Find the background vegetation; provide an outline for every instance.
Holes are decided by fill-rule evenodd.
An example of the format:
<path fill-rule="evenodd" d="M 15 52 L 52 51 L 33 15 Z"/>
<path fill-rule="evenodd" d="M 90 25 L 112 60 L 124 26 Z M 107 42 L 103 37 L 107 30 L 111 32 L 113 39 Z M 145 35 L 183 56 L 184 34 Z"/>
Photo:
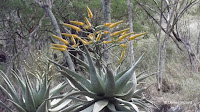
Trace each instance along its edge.
<path fill-rule="evenodd" d="M 137 33 L 144 32 L 148 32 L 144 37 L 140 37 L 133 41 L 134 51 L 134 56 L 137 60 L 145 51 L 145 57 L 135 73 L 139 73 L 146 70 L 145 74 L 149 74 L 157 72 L 162 72 L 162 79 L 161 83 L 162 87 L 160 91 L 158 91 L 159 80 L 157 80 L 160 75 L 158 74 L 146 79 L 147 83 L 143 84 L 148 87 L 144 94 L 147 98 L 152 100 L 159 105 L 163 112 L 167 111 L 167 109 L 174 108 L 184 111 L 195 111 L 199 109 L 200 97 L 200 77 L 199 73 L 200 69 L 199 58 L 199 48 L 200 34 L 199 30 L 200 18 L 200 12 L 199 14 L 200 5 L 198 0 L 175 0 L 176 2 L 166 2 L 169 0 L 163 0 L 163 7 L 161 1 L 155 0 L 131 0 L 133 25 L 133 31 Z M 52 24 L 50 19 L 43 9 L 33 0 L 0 0 L 0 70 L 5 72 L 8 77 L 13 78 L 9 74 L 11 70 L 18 70 L 22 72 L 26 69 L 32 72 L 37 72 L 38 70 L 42 73 L 44 69 L 42 63 L 36 61 L 40 60 L 45 61 L 45 58 L 53 59 L 62 64 L 66 64 L 63 54 L 50 48 L 51 43 L 55 41 L 51 37 L 52 34 L 57 34 Z M 103 7 L 101 1 L 102 0 L 56 0 L 52 2 L 52 11 L 58 22 L 61 32 L 65 32 L 66 30 L 61 24 L 62 22 L 69 23 L 70 20 L 75 20 L 80 21 L 84 20 L 84 16 L 87 16 L 86 9 L 87 4 L 93 12 L 94 17 L 92 21 L 93 25 L 96 26 L 104 23 Z M 115 22 L 121 20 L 125 22 L 114 30 L 123 29 L 129 26 L 129 20 L 128 16 L 129 14 L 126 0 L 111 0 L 111 22 Z M 110 57 L 114 63 L 118 64 L 118 58 L 113 57 L 116 56 L 120 57 L 121 53 L 120 48 L 112 49 L 113 56 Z M 159 70 L 157 66 L 161 67 L 163 63 L 158 61 L 159 57 L 159 51 L 162 55 L 162 51 L 166 52 L 166 56 L 163 57 L 165 61 L 163 70 Z M 122 63 L 123 69 L 130 65 L 129 61 L 123 61 Z M 59 77 L 54 79 L 59 82 L 65 78 Z M 173 7 L 172 3 L 176 4 L 177 3 L 177 8 Z M 167 13 L 171 15 L 168 20 L 164 19 L 168 17 Z M 0 82 L 3 86 L 5 84 L 0 78 Z M 174 25 L 174 29 L 170 30 L 170 27 Z M 127 52 L 126 57 L 129 60 L 129 56 Z M 0 97 L 2 98 L 4 94 L 0 93 Z M 163 27 L 165 31 L 160 30 Z M 182 14 L 182 17 L 177 16 Z"/>

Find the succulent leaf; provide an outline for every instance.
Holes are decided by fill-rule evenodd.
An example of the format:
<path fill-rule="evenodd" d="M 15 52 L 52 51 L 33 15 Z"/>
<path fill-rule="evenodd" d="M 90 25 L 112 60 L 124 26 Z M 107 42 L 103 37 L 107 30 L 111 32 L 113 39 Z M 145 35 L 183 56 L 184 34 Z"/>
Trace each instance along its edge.
<path fill-rule="evenodd" d="M 61 72 L 63 76 L 66 76 L 73 85 L 81 91 L 88 91 L 87 87 L 88 88 L 91 86 L 89 85 L 84 85 L 80 82 L 81 83 L 77 82 L 80 80 L 74 80 L 72 76 L 71 78 L 71 74 L 70 76 L 67 72 L 61 70 L 60 72 Z"/>
<path fill-rule="evenodd" d="M 94 107 L 94 103 L 93 105 L 91 105 L 83 110 L 79 112 L 94 112 L 92 111 Z"/>
<path fill-rule="evenodd" d="M 30 109 L 30 111 L 36 111 L 36 108 L 34 107 L 36 107 L 35 104 L 35 103 L 32 92 L 31 92 L 29 83 L 27 80 L 26 84 L 25 95 L 25 105 L 26 109 Z"/>
<path fill-rule="evenodd" d="M 4 91 L 4 93 L 8 98 L 13 99 L 11 94 L 2 86 L 0 84 L 0 89 L 1 89 L 3 93 Z"/>
<path fill-rule="evenodd" d="M 110 103 L 109 102 L 107 106 L 108 108 L 111 112 L 117 112 L 117 111 L 114 104 Z"/>
<path fill-rule="evenodd" d="M 37 100 L 39 101 L 37 101 L 38 103 L 39 104 L 43 102 L 44 98 L 44 93 L 46 92 L 47 88 L 47 77 L 45 74 L 45 76 L 42 83 L 40 88 L 37 94 L 37 98 L 38 96 Z"/>
<path fill-rule="evenodd" d="M 129 70 L 125 70 L 120 72 L 115 76 L 115 81 L 116 81 L 128 71 Z"/>
<path fill-rule="evenodd" d="M 101 95 L 101 93 L 102 95 L 104 91 L 101 85 L 98 77 L 99 77 L 97 73 L 94 65 L 89 53 L 86 47 L 84 45 L 85 52 L 89 63 L 90 71 L 90 78 L 92 86 L 94 92 Z"/>
<path fill-rule="evenodd" d="M 37 108 L 36 112 L 47 112 L 47 101 L 43 101 L 45 102 L 41 102 L 43 103 Z"/>
<path fill-rule="evenodd" d="M 108 105 L 108 100 L 101 100 L 96 102 L 95 101 L 93 112 L 99 112 L 105 107 Z"/>
<path fill-rule="evenodd" d="M 134 65 L 122 76 L 116 81 L 116 91 L 114 92 L 118 93 L 120 90 L 121 89 L 125 86 L 130 79 L 132 79 L 135 87 L 137 83 L 135 73 L 134 72 L 138 64 L 139 64 L 143 57 L 143 54 Z"/>
<path fill-rule="evenodd" d="M 49 95 L 50 97 L 54 96 L 65 88 L 67 85 L 64 81 L 63 83 L 61 83 L 51 89 Z"/>
<path fill-rule="evenodd" d="M 115 82 L 113 73 L 108 66 L 106 69 L 107 70 L 106 77 L 105 93 L 105 96 L 108 97 L 112 97 L 114 95 L 115 89 Z"/>
<path fill-rule="evenodd" d="M 137 90 L 133 93 L 133 97 L 135 96 L 142 95 L 140 94 L 146 90 L 146 89 L 147 88 L 142 88 Z"/>
<path fill-rule="evenodd" d="M 70 112 L 77 108 L 78 107 L 82 105 L 82 103 L 77 103 L 72 105 L 71 105 L 60 111 L 61 112 Z"/>
<path fill-rule="evenodd" d="M 1 74 L 1 76 L 5 82 L 5 83 L 7 86 L 11 96 L 12 96 L 12 98 L 14 101 L 15 102 L 18 104 L 23 105 L 22 101 L 18 99 L 16 91 L 14 87 L 7 76 L 1 71 L 0 76 Z M 8 95 L 8 94 L 7 93 L 7 95 Z M 10 97 L 10 96 L 9 95 L 9 97 Z"/>
<path fill-rule="evenodd" d="M 23 107 L 22 107 L 17 103 L 12 100 L 8 99 L 8 101 L 10 101 L 19 112 L 26 112 L 26 109 L 25 111 Z"/>
<path fill-rule="evenodd" d="M 0 107 L 2 107 L 8 110 L 8 112 L 14 112 L 8 107 L 0 100 Z"/>
<path fill-rule="evenodd" d="M 59 64 L 58 64 L 55 62 L 51 60 L 48 60 L 53 63 L 57 66 L 64 70 L 64 71 L 70 75 L 72 76 L 70 77 L 72 77 L 83 84 L 84 85 L 88 87 L 87 89 L 91 91 L 92 91 L 92 90 L 91 86 L 88 86 L 92 84 L 85 78 L 81 75 L 71 70 L 70 70 L 63 66 Z"/>
<path fill-rule="evenodd" d="M 69 104 L 72 100 L 70 99 L 66 99 L 65 101 L 58 105 L 52 105 L 52 108 L 48 110 L 51 112 L 57 112 L 61 110 Z"/>
<path fill-rule="evenodd" d="M 123 99 L 115 98 L 115 99 L 118 103 L 125 104 L 123 105 L 130 107 L 128 108 L 132 108 L 130 109 L 137 112 L 139 112 L 139 110 L 137 106 L 131 102 L 122 100 Z"/>

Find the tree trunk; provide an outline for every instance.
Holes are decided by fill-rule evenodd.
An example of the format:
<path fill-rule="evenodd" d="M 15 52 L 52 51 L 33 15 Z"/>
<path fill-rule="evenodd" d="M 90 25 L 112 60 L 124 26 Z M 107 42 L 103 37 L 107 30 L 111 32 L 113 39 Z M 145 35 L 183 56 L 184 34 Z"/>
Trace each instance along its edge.
<path fill-rule="evenodd" d="M 191 66 L 191 70 L 195 72 L 197 72 L 197 65 L 196 67 L 198 60 L 197 62 L 196 55 L 193 51 L 191 47 L 191 46 L 192 45 L 187 42 L 183 41 L 183 43 L 188 53 L 189 58 Z"/>
<path fill-rule="evenodd" d="M 132 13 L 132 9 L 131 5 L 130 0 L 127 0 L 128 12 L 129 18 L 129 22 L 130 32 L 133 32 L 133 24 Z M 129 44 L 129 48 L 130 58 L 131 66 L 133 64 L 135 60 L 134 57 L 134 52 L 133 45 L 133 41 L 130 41 Z"/>
<path fill-rule="evenodd" d="M 161 13 L 160 18 L 160 26 L 158 38 L 158 47 L 157 62 L 157 84 L 158 88 L 157 86 L 158 90 L 159 91 L 160 91 L 162 83 L 162 76 L 160 74 L 160 62 L 161 48 L 161 37 L 162 27 L 161 29 L 162 20 L 163 16 L 162 18 L 163 15 Z M 163 9 L 163 0 L 161 0 L 161 12 Z"/>
<path fill-rule="evenodd" d="M 104 19 L 104 23 L 110 23 L 111 21 L 111 12 L 110 8 L 111 0 L 101 0 L 101 1 L 103 8 Z"/>
<path fill-rule="evenodd" d="M 45 5 L 43 5 L 42 8 L 43 8 L 50 19 L 55 31 L 57 36 L 62 37 L 61 32 L 56 19 L 50 7 L 51 6 Z M 69 68 L 70 69 L 74 71 L 75 69 L 74 70 L 74 65 L 70 56 L 68 52 L 69 51 L 63 51 L 63 54 L 68 64 Z"/>
<path fill-rule="evenodd" d="M 110 8 L 111 0 L 101 0 L 101 1 L 103 8 L 104 19 L 104 23 L 110 23 L 111 21 L 111 12 Z M 106 50 L 104 53 L 104 60 L 107 62 L 109 58 L 109 51 Z M 109 35 L 108 33 L 105 37 L 108 41 L 109 39 L 109 37 L 108 39 Z M 105 30 L 109 31 L 109 28 L 105 28 Z M 106 47 L 105 45 L 104 47 Z"/>
<path fill-rule="evenodd" d="M 197 46 L 196 51 L 198 53 L 196 53 L 198 57 L 199 53 L 200 41 L 200 31 L 199 33 L 197 42 Z"/>

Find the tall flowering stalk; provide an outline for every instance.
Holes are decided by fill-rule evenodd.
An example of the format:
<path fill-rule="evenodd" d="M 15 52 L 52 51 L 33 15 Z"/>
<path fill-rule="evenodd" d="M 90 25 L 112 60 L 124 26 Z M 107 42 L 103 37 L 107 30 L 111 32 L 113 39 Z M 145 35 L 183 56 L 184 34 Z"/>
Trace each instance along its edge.
<path fill-rule="evenodd" d="M 120 58 L 119 56 L 119 62 L 121 63 L 122 60 L 125 55 L 125 49 L 127 49 L 123 46 L 120 46 L 120 44 L 127 44 L 127 42 L 132 40 L 138 37 L 146 34 L 147 33 L 143 33 L 137 34 L 131 37 L 128 37 L 132 34 L 134 34 L 134 32 L 126 33 L 129 32 L 130 28 L 126 28 L 118 31 L 113 32 L 109 32 L 103 29 L 106 29 L 104 28 L 103 28 L 99 30 L 95 29 L 90 22 L 93 17 L 92 11 L 90 10 L 88 6 L 86 6 L 88 17 L 84 17 L 85 19 L 86 20 L 82 22 L 78 21 L 70 21 L 71 24 L 65 23 L 63 23 L 63 25 L 73 29 L 77 31 L 79 33 L 75 34 L 62 33 L 63 36 L 69 37 L 71 37 L 64 41 L 60 36 L 60 38 L 54 35 L 52 36 L 55 38 L 56 38 L 64 43 L 68 47 L 76 48 L 81 46 L 82 44 L 91 46 L 94 51 L 97 51 L 98 54 L 95 54 L 100 56 L 98 57 L 102 57 L 104 50 L 98 48 L 102 48 L 101 46 L 104 44 L 111 44 L 107 47 L 113 48 L 111 46 L 118 46 L 123 48 L 124 49 L 121 54 L 122 54 Z M 119 25 L 123 23 L 123 20 L 112 23 L 104 23 L 104 25 L 98 25 L 101 26 L 107 27 L 111 29 L 112 29 Z M 53 46 L 52 49 L 61 50 L 59 51 L 67 50 L 67 47 Z M 109 34 L 110 38 L 109 41 L 104 41 L 107 40 L 105 37 L 106 34 Z M 74 43 L 71 45 L 70 46 L 67 40 L 71 40 Z M 81 32 L 87 35 L 85 36 L 87 37 L 81 37 L 83 36 L 79 35 Z M 88 32 L 91 31 L 93 32 Z"/>

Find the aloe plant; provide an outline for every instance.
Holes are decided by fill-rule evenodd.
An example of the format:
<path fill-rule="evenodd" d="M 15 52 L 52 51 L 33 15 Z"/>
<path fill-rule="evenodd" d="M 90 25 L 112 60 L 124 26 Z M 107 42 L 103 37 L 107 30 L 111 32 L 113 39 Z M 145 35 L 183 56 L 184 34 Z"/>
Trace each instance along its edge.
<path fill-rule="evenodd" d="M 85 96 L 87 100 L 83 99 L 79 100 L 77 105 L 71 105 L 74 107 L 70 107 L 72 112 L 106 112 L 114 112 L 118 111 L 129 112 L 139 112 L 139 107 L 147 108 L 147 103 L 152 103 L 146 99 L 142 99 L 141 94 L 145 89 L 146 88 L 137 89 L 137 81 L 135 73 L 134 73 L 138 65 L 141 61 L 143 57 L 143 55 L 127 70 L 117 73 L 113 72 L 108 65 L 104 68 L 102 66 L 94 65 L 94 63 L 98 63 L 99 60 L 93 60 L 90 55 L 86 47 L 83 48 L 85 48 L 85 52 L 87 59 L 88 65 L 86 62 L 79 60 L 81 59 L 76 58 L 82 66 L 84 66 L 87 70 L 89 74 L 90 78 L 88 79 L 86 78 L 81 74 L 66 68 L 66 67 L 59 64 L 51 60 L 50 61 L 60 68 L 60 72 L 69 79 L 72 84 L 72 88 L 73 86 L 77 91 L 71 94 L 68 94 L 65 96 L 58 97 L 63 99 L 63 101 L 68 98 L 78 96 L 76 95 Z M 149 76 L 143 76 L 139 75 L 138 79 L 142 80 Z M 69 106 L 68 108 L 66 108 L 67 112 L 71 112 L 68 110 Z M 107 72 L 102 72 L 105 71 Z"/>
<path fill-rule="evenodd" d="M 18 112 L 54 112 L 62 110 L 65 106 L 71 102 L 71 99 L 66 100 L 64 103 L 60 103 L 59 104 L 60 99 L 59 99 L 48 101 L 46 99 L 53 97 L 57 95 L 65 88 L 67 84 L 63 82 L 54 87 L 50 87 L 51 81 L 51 79 L 48 79 L 48 74 L 43 74 L 43 77 L 37 77 L 35 82 L 32 78 L 31 81 L 27 74 L 20 75 L 13 71 L 12 74 L 14 76 L 14 80 L 17 82 L 11 82 L 11 80 L 1 71 L 0 70 L 0 75 L 3 79 L 5 82 L 6 88 L 1 85 L 0 84 L 0 89 L 7 95 L 8 99 L 8 101 L 10 101 Z M 4 107 L 10 112 L 14 112 L 15 111 L 10 109 L 1 101 L 0 100 L 0 105 Z M 19 90 L 20 88 L 20 91 L 16 89 L 16 85 L 15 85 L 16 83 Z"/>

